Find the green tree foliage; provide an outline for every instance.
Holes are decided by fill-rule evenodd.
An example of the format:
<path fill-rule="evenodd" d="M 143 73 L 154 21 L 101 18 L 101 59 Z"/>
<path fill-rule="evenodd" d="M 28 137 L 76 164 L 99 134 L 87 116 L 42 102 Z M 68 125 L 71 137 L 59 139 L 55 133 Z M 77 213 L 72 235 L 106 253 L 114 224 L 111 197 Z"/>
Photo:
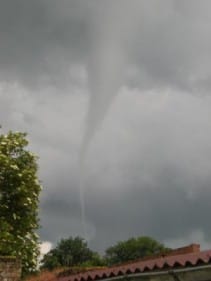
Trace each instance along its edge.
<path fill-rule="evenodd" d="M 168 251 L 168 249 L 164 247 L 164 245 L 153 239 L 149 237 L 145 236 L 141 237 L 135 238 L 131 238 L 125 241 L 121 241 L 117 243 L 117 244 L 107 249 L 106 252 L 105 258 L 108 265 L 112 265 L 134 260 L 148 256 Z"/>
<path fill-rule="evenodd" d="M 25 133 L 15 133 L 10 131 L 8 134 L 1 134 L 0 137 L 0 255 L 10 255 L 19 257 L 22 261 L 23 273 L 24 274 L 34 271 L 37 265 L 37 260 L 39 253 L 39 248 L 38 237 L 35 231 L 38 229 L 38 198 L 41 190 L 41 186 L 37 178 L 37 157 L 26 149 L 28 143 Z"/>
<path fill-rule="evenodd" d="M 97 266 L 102 265 L 102 261 L 99 255 L 88 248 L 87 242 L 83 239 L 79 237 L 70 237 L 67 239 L 62 239 L 57 245 L 57 246 L 45 255 L 44 256 L 42 262 L 42 268 L 46 268 L 51 270 L 57 267 L 64 266 L 70 267 L 71 266 Z"/>

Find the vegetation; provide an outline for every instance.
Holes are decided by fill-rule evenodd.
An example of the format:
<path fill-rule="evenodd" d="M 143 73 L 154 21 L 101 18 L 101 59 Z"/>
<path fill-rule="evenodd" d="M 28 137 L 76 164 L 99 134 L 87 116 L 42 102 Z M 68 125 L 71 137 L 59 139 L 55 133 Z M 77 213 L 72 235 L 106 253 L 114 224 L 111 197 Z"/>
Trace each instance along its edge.
<path fill-rule="evenodd" d="M 38 229 L 38 199 L 41 187 L 37 177 L 37 157 L 26 149 L 28 142 L 24 133 L 18 133 L 10 132 L 7 134 L 1 134 L 0 137 L 0 229 L 0 255 L 9 255 L 21 258 L 22 264 L 23 274 L 35 271 L 37 266 L 37 259 L 39 255 L 39 248 L 38 237 L 35 231 Z"/>
<path fill-rule="evenodd" d="M 164 245 L 153 239 L 149 237 L 145 236 L 141 237 L 135 238 L 131 238 L 125 241 L 121 241 L 119 242 L 115 245 L 107 249 L 105 258 L 108 265 L 112 265 L 134 260 L 148 256 L 161 253 L 168 251 L 168 249 L 164 247 Z"/>
<path fill-rule="evenodd" d="M 88 247 L 86 242 L 82 238 L 78 237 L 74 238 L 62 239 L 57 245 L 57 246 L 44 256 L 43 260 L 42 270 L 39 275 L 34 275 L 28 278 L 27 281 L 49 281 L 54 280 L 58 277 L 62 277 L 84 272 L 88 270 L 92 270 L 98 268 L 102 268 L 111 265 L 127 262 L 136 259 L 143 258 L 147 256 L 166 253 L 170 250 L 164 246 L 164 245 L 153 239 L 149 237 L 145 236 L 146 237 L 140 237 L 128 239 L 129 240 L 118 242 L 115 246 L 110 247 L 106 250 L 106 254 L 104 259 L 100 258 L 99 255 L 91 251 Z"/>
<path fill-rule="evenodd" d="M 44 256 L 42 262 L 42 268 L 48 269 L 51 270 L 57 267 L 65 266 L 66 267 L 70 267 L 79 265 L 82 266 L 98 266 L 103 265 L 103 262 L 99 255 L 88 248 L 87 243 L 85 240 L 79 237 L 73 238 L 74 237 L 70 237 L 67 239 L 62 239 L 57 245 L 57 246 Z"/>
<path fill-rule="evenodd" d="M 42 262 L 42 268 L 50 270 L 61 267 L 71 267 L 80 266 L 81 269 L 85 267 L 108 266 L 134 260 L 156 254 L 168 252 L 168 248 L 164 247 L 164 245 L 153 239 L 149 237 L 145 236 L 144 237 L 132 238 L 128 240 L 119 242 L 115 245 L 107 249 L 104 259 L 96 253 L 89 249 L 86 242 L 82 238 L 78 237 L 74 238 L 62 239 L 57 245 L 57 246 L 44 256 Z"/>

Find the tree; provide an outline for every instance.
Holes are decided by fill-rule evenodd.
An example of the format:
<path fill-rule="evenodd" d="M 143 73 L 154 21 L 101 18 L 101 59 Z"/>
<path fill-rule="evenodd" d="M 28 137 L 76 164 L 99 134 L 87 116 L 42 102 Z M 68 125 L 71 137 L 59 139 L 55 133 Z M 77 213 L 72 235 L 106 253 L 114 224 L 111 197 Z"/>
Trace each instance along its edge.
<path fill-rule="evenodd" d="M 155 254 L 162 253 L 166 252 L 168 249 L 164 247 L 164 245 L 153 239 L 151 237 L 143 236 L 144 237 L 132 238 L 131 238 L 125 241 L 121 241 L 117 243 L 117 244 L 113 246 L 108 248 L 106 251 L 105 259 L 106 259 L 108 265 L 112 265 L 122 263 L 129 261 L 135 260 L 143 257 L 148 256 Z"/>
<path fill-rule="evenodd" d="M 70 237 L 67 239 L 62 239 L 57 245 L 57 246 L 45 255 L 44 256 L 42 262 L 42 268 L 46 268 L 51 270 L 54 268 L 61 266 L 79 266 L 77 265 L 84 266 L 95 266 L 102 265 L 102 261 L 98 254 L 89 249 L 86 241 L 83 239 L 79 237 Z"/>
<path fill-rule="evenodd" d="M 35 231 L 38 229 L 38 210 L 39 194 L 42 189 L 37 177 L 37 157 L 25 148 L 28 144 L 25 133 L 15 132 L 10 132 L 7 134 L 1 134 L 0 137 L 0 255 L 11 255 L 21 258 L 22 262 L 22 268 L 23 274 L 32 272 L 36 269 L 39 252 L 39 248 L 38 237 Z"/>

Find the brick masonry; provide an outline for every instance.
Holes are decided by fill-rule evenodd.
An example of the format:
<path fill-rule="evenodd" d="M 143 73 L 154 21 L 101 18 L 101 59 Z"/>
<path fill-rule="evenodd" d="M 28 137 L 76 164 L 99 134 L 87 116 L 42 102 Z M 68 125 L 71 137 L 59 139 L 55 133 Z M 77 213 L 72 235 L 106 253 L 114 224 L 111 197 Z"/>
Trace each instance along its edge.
<path fill-rule="evenodd" d="M 21 265 L 20 261 L 13 257 L 4 257 L 0 256 L 0 281 L 19 281 L 21 277 Z"/>

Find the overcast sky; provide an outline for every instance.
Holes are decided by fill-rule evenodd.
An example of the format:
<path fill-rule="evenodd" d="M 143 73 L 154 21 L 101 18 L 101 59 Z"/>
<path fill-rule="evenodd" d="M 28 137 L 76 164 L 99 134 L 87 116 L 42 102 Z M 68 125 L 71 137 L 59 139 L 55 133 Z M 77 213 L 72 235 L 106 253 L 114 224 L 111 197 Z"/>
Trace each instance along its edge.
<path fill-rule="evenodd" d="M 43 186 L 40 205 L 41 228 L 40 233 L 41 240 L 56 243 L 59 239 L 84 234 L 79 197 L 79 184 L 83 182 L 85 205 L 86 233 L 89 244 L 93 249 L 101 251 L 118 241 L 134 236 L 149 235 L 173 247 L 177 247 L 194 242 L 201 243 L 203 248 L 211 248 L 211 227 L 210 212 L 211 190 L 211 95 L 211 2 L 194 0 L 58 0 L 0 0 L 0 122 L 5 133 L 9 129 L 27 132 L 30 142 L 30 148 L 39 155 L 39 176 Z M 80 158 L 83 158 L 83 170 L 80 166 Z"/>

